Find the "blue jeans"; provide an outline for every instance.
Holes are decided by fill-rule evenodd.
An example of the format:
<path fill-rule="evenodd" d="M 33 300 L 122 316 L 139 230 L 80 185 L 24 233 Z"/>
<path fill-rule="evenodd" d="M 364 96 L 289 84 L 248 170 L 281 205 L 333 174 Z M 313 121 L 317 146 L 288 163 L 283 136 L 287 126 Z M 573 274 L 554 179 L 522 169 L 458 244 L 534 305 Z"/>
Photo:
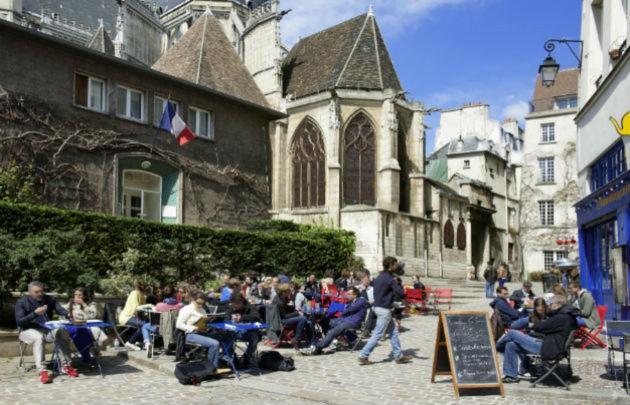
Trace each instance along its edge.
<path fill-rule="evenodd" d="M 131 326 L 133 326 L 137 328 L 130 336 L 128 340 L 128 342 L 133 343 L 137 342 L 143 335 L 142 328 L 145 323 L 145 322 L 140 319 L 136 317 L 131 317 L 126 323 L 126 325 Z"/>
<path fill-rule="evenodd" d="M 402 350 L 398 335 L 398 332 L 392 319 L 392 311 L 393 310 L 374 306 L 373 311 L 377 318 L 376 325 L 371 337 L 360 353 L 360 358 L 368 358 L 370 354 L 376 346 L 383 335 L 386 332 L 390 334 L 390 341 L 392 349 L 392 354 L 395 359 L 402 357 Z"/>
<path fill-rule="evenodd" d="M 158 329 L 158 325 L 153 325 L 149 323 L 144 323 L 141 328 L 144 343 L 150 342 L 150 333 L 156 333 Z"/>
<path fill-rule="evenodd" d="M 345 323 L 341 317 L 336 319 L 332 319 L 329 324 L 329 328 L 324 338 L 316 344 L 316 350 L 320 351 L 325 348 L 328 347 L 335 338 L 341 335 L 347 330 L 352 328 L 350 324 L 346 322 Z"/>
<path fill-rule="evenodd" d="M 295 341 L 299 342 L 302 336 L 305 327 L 307 327 L 307 331 L 309 343 L 312 344 L 314 339 L 313 332 L 311 326 L 306 317 L 302 316 L 298 316 L 289 318 L 282 321 L 282 326 L 291 326 L 295 325 L 296 327 Z"/>
<path fill-rule="evenodd" d="M 245 331 L 241 331 L 237 334 L 236 338 L 238 341 L 242 341 L 247 342 L 247 348 L 244 354 L 246 359 L 252 360 L 256 351 L 258 344 L 260 340 L 260 333 L 256 330 L 249 330 Z"/>
<path fill-rule="evenodd" d="M 494 295 L 494 282 L 491 283 L 491 282 L 486 281 L 485 284 L 485 292 L 486 298 L 492 298 Z"/>
<path fill-rule="evenodd" d="M 532 337 L 522 332 L 511 330 L 498 340 L 496 346 L 498 352 L 503 352 L 504 356 L 503 371 L 503 376 L 514 378 L 518 378 L 519 372 L 519 360 L 522 364 L 525 359 L 525 355 L 529 353 L 534 354 L 539 354 L 542 346 L 542 341 Z"/>
<path fill-rule="evenodd" d="M 580 317 L 576 317 L 576 319 L 578 327 L 585 326 L 586 326 L 586 320 L 584 318 Z"/>
<path fill-rule="evenodd" d="M 521 329 L 527 327 L 530 319 L 528 315 L 512 322 L 509 326 L 512 329 Z"/>
<path fill-rule="evenodd" d="M 191 343 L 199 345 L 208 348 L 208 353 L 207 358 L 208 362 L 212 364 L 216 370 L 218 368 L 219 352 L 219 342 L 212 338 L 200 334 L 192 333 L 188 333 L 186 336 L 186 343 Z"/>

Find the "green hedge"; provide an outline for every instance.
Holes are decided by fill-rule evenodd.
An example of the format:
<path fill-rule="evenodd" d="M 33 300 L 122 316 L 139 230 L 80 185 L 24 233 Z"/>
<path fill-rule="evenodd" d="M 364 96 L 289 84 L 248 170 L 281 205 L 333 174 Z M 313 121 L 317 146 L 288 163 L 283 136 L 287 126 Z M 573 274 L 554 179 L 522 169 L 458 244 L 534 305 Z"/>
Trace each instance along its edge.
<path fill-rule="evenodd" d="M 351 262 L 355 246 L 354 235 L 350 232 L 311 226 L 303 226 L 283 221 L 258 221 L 247 230 L 225 229 L 186 225 L 169 225 L 129 218 L 20 204 L 0 203 L 0 286 L 3 291 L 24 289 L 29 280 L 38 279 L 46 283 L 50 289 L 65 292 L 78 285 L 85 285 L 94 290 L 102 290 L 117 282 L 141 278 L 157 282 L 177 282 L 184 281 L 202 285 L 220 271 L 238 275 L 253 271 L 271 275 L 280 273 L 303 276 L 309 273 L 320 275 L 339 272 Z"/>

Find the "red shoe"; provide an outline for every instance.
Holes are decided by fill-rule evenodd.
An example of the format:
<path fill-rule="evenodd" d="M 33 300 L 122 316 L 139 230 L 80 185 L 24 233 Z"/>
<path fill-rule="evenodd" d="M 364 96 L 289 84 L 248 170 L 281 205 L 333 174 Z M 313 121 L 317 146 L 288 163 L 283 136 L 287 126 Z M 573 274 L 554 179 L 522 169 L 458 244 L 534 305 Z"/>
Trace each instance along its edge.
<path fill-rule="evenodd" d="M 67 364 L 62 367 L 62 372 L 70 377 L 74 377 L 73 378 L 80 376 L 79 375 L 78 371 L 71 366 Z"/>
<path fill-rule="evenodd" d="M 39 374 L 39 379 L 42 384 L 47 384 L 52 383 L 53 379 L 53 378 L 49 373 L 49 372 L 45 370 L 41 370 Z"/>

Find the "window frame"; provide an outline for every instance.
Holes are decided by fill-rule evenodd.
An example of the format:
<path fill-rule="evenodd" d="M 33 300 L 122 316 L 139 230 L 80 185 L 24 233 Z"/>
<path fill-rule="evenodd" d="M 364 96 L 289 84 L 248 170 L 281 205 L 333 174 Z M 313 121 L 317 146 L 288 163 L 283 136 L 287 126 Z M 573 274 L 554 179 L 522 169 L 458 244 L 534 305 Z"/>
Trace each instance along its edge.
<path fill-rule="evenodd" d="M 154 127 L 160 127 L 161 120 L 165 105 L 166 101 L 170 101 L 174 105 L 176 113 L 181 115 L 181 103 L 172 99 L 162 97 L 158 95 L 154 95 L 153 100 L 153 115 L 154 113 L 153 122 Z M 155 104 L 157 100 L 162 100 L 162 106 L 160 115 L 156 116 Z"/>
<path fill-rule="evenodd" d="M 546 144 L 555 143 L 556 141 L 555 126 L 555 122 L 550 122 L 552 123 L 540 123 L 541 133 L 540 143 L 542 144 Z M 544 130 L 547 129 L 547 131 Z"/>
<path fill-rule="evenodd" d="M 102 113 L 107 113 L 108 109 L 108 98 L 107 94 L 108 86 L 108 82 L 106 78 L 104 78 L 92 75 L 91 74 L 79 71 L 75 71 L 74 78 L 74 91 L 73 98 L 74 96 L 73 104 L 78 107 L 86 109 L 92 111 Z M 90 105 L 91 101 L 92 85 L 92 81 L 96 81 L 101 83 L 103 85 L 102 90 L 101 98 L 102 104 L 102 109 L 95 108 Z M 86 99 L 86 104 L 84 105 L 80 104 L 77 99 L 77 76 L 82 76 L 87 78 Z"/>
<path fill-rule="evenodd" d="M 573 95 L 571 96 L 557 97 L 554 101 L 554 106 L 556 110 L 561 110 L 572 109 L 577 108 L 578 104 L 578 102 L 577 95 Z M 560 102 L 561 103 L 567 103 L 566 106 L 561 106 Z"/>
<path fill-rule="evenodd" d="M 147 119 L 146 118 L 146 100 L 147 96 L 145 91 L 130 87 L 120 84 L 116 84 L 116 115 L 121 118 L 133 121 L 142 123 L 146 123 Z M 140 100 L 140 118 L 138 118 L 131 116 L 131 92 L 139 93 L 141 97 Z M 124 114 L 120 112 L 121 108 L 118 104 L 119 98 L 118 90 L 123 88 L 126 92 L 126 96 L 125 109 Z"/>
<path fill-rule="evenodd" d="M 539 171 L 538 182 L 541 184 L 555 184 L 555 156 L 539 157 L 538 159 L 538 165 Z"/>
<path fill-rule="evenodd" d="M 122 196 L 122 216 L 127 217 L 134 217 L 126 214 L 126 208 L 125 200 L 126 190 L 128 190 L 140 192 L 141 198 L 140 215 L 135 217 L 146 221 L 145 202 L 146 201 L 145 194 L 153 194 L 159 196 L 159 220 L 156 222 L 162 222 L 163 217 L 162 215 L 163 203 L 162 199 L 163 185 L 163 177 L 158 174 L 146 170 L 134 169 L 124 169 L 122 172 L 121 184 Z M 125 185 L 125 173 L 141 173 L 159 179 L 159 190 L 157 191 L 134 187 Z"/>
<path fill-rule="evenodd" d="M 543 268 L 546 272 L 551 268 L 553 264 L 561 258 L 567 258 L 569 253 L 565 251 L 555 250 L 543 250 Z M 549 256 L 551 256 L 549 262 Z"/>
<path fill-rule="evenodd" d="M 555 200 L 538 200 L 539 215 L 540 225 L 545 226 L 551 226 L 555 225 Z"/>
<path fill-rule="evenodd" d="M 212 111 L 206 110 L 202 108 L 194 106 L 188 106 L 188 121 L 187 123 L 190 127 L 196 137 L 203 139 L 210 140 L 214 140 L 214 116 Z M 200 121 L 199 119 L 200 113 L 206 113 L 208 117 L 207 127 L 208 133 L 207 135 L 203 135 L 199 133 L 199 125 Z M 193 128 L 190 122 L 190 115 L 193 111 L 195 114 L 195 124 Z"/>

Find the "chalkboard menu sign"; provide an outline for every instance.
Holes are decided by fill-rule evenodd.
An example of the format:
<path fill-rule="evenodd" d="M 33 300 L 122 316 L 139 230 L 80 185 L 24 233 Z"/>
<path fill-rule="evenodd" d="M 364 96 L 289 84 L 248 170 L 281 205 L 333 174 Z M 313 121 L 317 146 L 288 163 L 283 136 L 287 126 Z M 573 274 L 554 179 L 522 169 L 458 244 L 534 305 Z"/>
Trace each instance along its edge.
<path fill-rule="evenodd" d="M 433 366 L 432 382 L 435 382 L 435 375 L 451 375 L 456 395 L 460 395 L 458 389 L 498 388 L 503 396 L 503 388 L 496 356 L 496 349 L 490 331 L 490 325 L 487 313 L 482 311 L 449 311 L 440 313 Z"/>

